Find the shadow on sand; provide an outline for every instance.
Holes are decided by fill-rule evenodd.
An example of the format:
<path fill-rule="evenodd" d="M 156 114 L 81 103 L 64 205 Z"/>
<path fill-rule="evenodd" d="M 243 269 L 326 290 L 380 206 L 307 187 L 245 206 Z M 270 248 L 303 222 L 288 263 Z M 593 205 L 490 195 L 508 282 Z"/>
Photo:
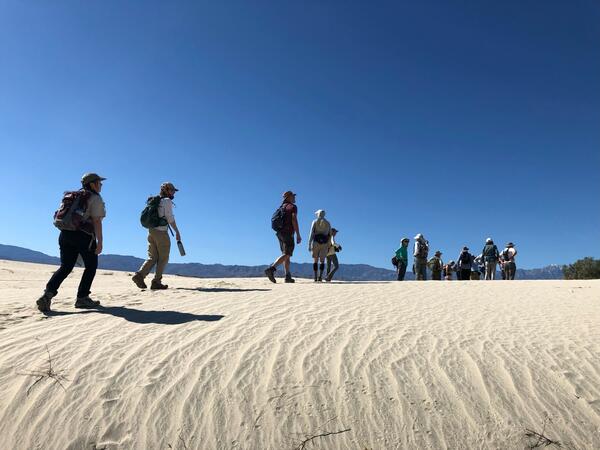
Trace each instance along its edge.
<path fill-rule="evenodd" d="M 201 287 L 195 288 L 190 288 L 178 287 L 177 290 L 186 290 L 204 292 L 242 292 L 267 291 L 271 291 L 271 289 L 267 289 L 257 288 L 253 289 L 235 288 L 205 288 Z"/>
<path fill-rule="evenodd" d="M 123 318 L 128 321 L 141 324 L 148 324 L 153 323 L 157 324 L 170 325 L 182 324 L 194 321 L 205 321 L 209 322 L 221 320 L 225 316 L 221 315 L 199 315 L 174 311 L 148 311 L 122 307 L 107 307 L 101 306 L 97 308 L 74 312 L 62 311 L 51 311 L 44 314 L 48 317 L 60 316 L 78 314 L 101 313 Z"/>

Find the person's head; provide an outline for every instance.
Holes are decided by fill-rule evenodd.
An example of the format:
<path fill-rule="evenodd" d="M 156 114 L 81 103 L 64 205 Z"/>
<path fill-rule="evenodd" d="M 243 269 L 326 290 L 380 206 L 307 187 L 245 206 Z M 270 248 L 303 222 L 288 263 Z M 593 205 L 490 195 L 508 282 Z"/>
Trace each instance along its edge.
<path fill-rule="evenodd" d="M 507 248 L 513 248 L 514 246 L 515 245 L 511 242 L 508 242 L 506 245 Z"/>
<path fill-rule="evenodd" d="M 170 182 L 165 182 L 161 184 L 160 189 L 160 197 L 165 198 L 174 199 L 175 193 L 179 190 Z"/>
<path fill-rule="evenodd" d="M 448 266 L 452 267 L 453 266 L 456 264 L 454 260 L 450 260 L 448 263 Z"/>
<path fill-rule="evenodd" d="M 418 241 L 423 240 L 423 235 L 420 233 L 419 233 L 413 238 Z"/>
<path fill-rule="evenodd" d="M 291 191 L 287 191 L 283 193 L 283 202 L 286 203 L 290 203 L 295 204 L 296 200 L 296 194 Z"/>
<path fill-rule="evenodd" d="M 442 256 L 442 252 L 440 251 L 436 251 L 435 254 L 436 257 L 440 257 Z"/>
<path fill-rule="evenodd" d="M 486 240 L 486 244 L 493 244 L 493 240 L 491 238 L 487 238 Z"/>
<path fill-rule="evenodd" d="M 333 229 L 332 227 L 331 232 L 334 237 L 338 232 L 338 230 L 334 228 Z"/>
<path fill-rule="evenodd" d="M 95 173 L 87 173 L 82 176 L 81 182 L 84 189 L 91 190 L 97 193 L 100 193 L 102 186 L 102 182 L 107 179 L 102 177 Z"/>
<path fill-rule="evenodd" d="M 324 210 L 318 209 L 320 210 L 315 211 L 315 216 L 316 214 L 317 219 L 323 219 L 325 217 L 325 213 L 326 214 Z"/>
<path fill-rule="evenodd" d="M 410 241 L 409 238 L 406 237 L 401 240 L 401 244 L 403 247 L 407 247 Z"/>
<path fill-rule="evenodd" d="M 469 248 L 465 246 L 464 246 L 462 250 L 464 252 L 468 252 L 469 250 Z"/>

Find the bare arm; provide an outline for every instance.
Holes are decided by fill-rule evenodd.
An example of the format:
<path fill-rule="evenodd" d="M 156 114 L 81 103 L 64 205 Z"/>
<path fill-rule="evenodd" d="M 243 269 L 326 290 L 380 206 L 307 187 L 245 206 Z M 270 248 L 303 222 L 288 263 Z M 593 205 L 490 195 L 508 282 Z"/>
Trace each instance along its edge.
<path fill-rule="evenodd" d="M 95 235 L 97 242 L 96 250 L 95 251 L 96 255 L 98 255 L 102 253 L 103 247 L 103 237 L 102 218 L 100 217 L 96 217 L 92 219 Z"/>
<path fill-rule="evenodd" d="M 302 240 L 300 235 L 298 223 L 296 214 L 292 214 L 292 222 L 294 230 L 296 234 L 297 245 L 298 244 L 300 244 Z"/>
<path fill-rule="evenodd" d="M 173 219 L 173 221 L 168 224 L 173 228 L 173 229 L 175 232 L 175 238 L 177 241 L 181 241 L 181 236 L 176 223 L 175 219 Z"/>

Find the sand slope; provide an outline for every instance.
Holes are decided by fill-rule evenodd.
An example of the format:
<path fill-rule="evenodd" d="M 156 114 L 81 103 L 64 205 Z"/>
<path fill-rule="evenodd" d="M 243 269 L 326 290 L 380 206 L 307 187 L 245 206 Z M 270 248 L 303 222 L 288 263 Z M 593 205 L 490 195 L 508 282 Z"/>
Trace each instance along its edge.
<path fill-rule="evenodd" d="M 125 273 L 99 271 L 92 293 L 106 308 L 91 312 L 72 308 L 80 269 L 67 280 L 53 306 L 56 312 L 44 317 L 33 305 L 55 267 L 0 260 L 0 449 L 294 449 L 308 436 L 350 430 L 311 441 L 305 448 L 332 449 L 488 449 L 525 448 L 524 428 L 540 431 L 547 416 L 545 435 L 577 449 L 600 448 L 600 281 L 579 281 L 350 283 L 273 285 L 265 279 L 213 280 L 165 277 L 172 289 L 162 292 L 138 291 Z M 47 377 L 31 387 L 37 378 L 23 373 L 48 367 L 47 345 L 54 369 L 66 377 L 61 386 Z"/>

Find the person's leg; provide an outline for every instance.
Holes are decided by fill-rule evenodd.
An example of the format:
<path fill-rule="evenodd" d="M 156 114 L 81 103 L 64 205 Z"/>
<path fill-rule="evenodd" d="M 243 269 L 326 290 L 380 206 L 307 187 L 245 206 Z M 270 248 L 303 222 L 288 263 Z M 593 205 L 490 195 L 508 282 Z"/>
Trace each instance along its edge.
<path fill-rule="evenodd" d="M 156 265 L 155 275 L 152 282 L 153 284 L 157 285 L 161 284 L 163 273 L 169 260 L 170 254 L 170 249 L 171 245 L 170 238 L 167 232 L 157 231 L 155 234 L 155 239 L 158 252 L 158 257 Z"/>
<path fill-rule="evenodd" d="M 318 281 L 322 281 L 322 277 L 324 272 L 325 266 L 325 255 L 324 257 L 325 252 L 322 252 L 322 253 L 319 259 L 320 259 L 319 272 Z"/>
<path fill-rule="evenodd" d="M 399 273 L 398 275 L 399 281 L 404 281 L 407 268 L 407 264 L 403 263 L 405 262 L 400 262 L 399 265 Z"/>
<path fill-rule="evenodd" d="M 491 271 L 491 280 L 495 280 L 496 278 L 496 269 L 497 265 L 496 261 L 492 261 L 491 266 L 492 264 Z"/>
<path fill-rule="evenodd" d="M 332 256 L 328 255 L 327 254 L 326 261 L 326 278 L 329 278 L 329 274 L 331 273 L 332 260 Z"/>
<path fill-rule="evenodd" d="M 61 263 L 59 269 L 55 272 L 46 285 L 46 290 L 54 297 L 57 293 L 59 288 L 62 283 L 72 271 L 76 263 L 79 252 L 77 244 L 73 240 L 72 232 L 61 231 L 59 238 L 60 257 Z"/>
<path fill-rule="evenodd" d="M 80 244 L 79 253 L 83 260 L 85 268 L 78 288 L 77 298 L 83 298 L 89 296 L 91 290 L 91 286 L 95 276 L 98 265 L 98 256 L 95 252 L 96 248 L 96 240 L 91 236 L 87 236 L 85 233 L 81 232 L 80 238 Z"/>
<path fill-rule="evenodd" d="M 486 261 L 485 264 L 485 279 L 487 280 L 491 280 L 491 261 Z"/>
<path fill-rule="evenodd" d="M 327 281 L 331 281 L 332 280 L 335 273 L 338 269 L 339 268 L 339 264 L 337 254 L 336 256 L 335 254 L 327 258 L 329 263 L 329 258 L 331 258 L 331 262 L 333 263 L 333 268 L 330 273 L 328 269 Z"/>
<path fill-rule="evenodd" d="M 148 244 L 148 248 L 147 253 L 148 257 L 146 261 L 142 265 L 135 275 L 140 277 L 142 281 L 150 272 L 154 266 L 157 262 L 158 258 L 158 249 L 156 241 L 153 233 L 149 230 L 147 238 Z"/>

